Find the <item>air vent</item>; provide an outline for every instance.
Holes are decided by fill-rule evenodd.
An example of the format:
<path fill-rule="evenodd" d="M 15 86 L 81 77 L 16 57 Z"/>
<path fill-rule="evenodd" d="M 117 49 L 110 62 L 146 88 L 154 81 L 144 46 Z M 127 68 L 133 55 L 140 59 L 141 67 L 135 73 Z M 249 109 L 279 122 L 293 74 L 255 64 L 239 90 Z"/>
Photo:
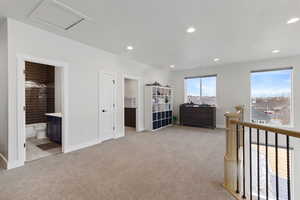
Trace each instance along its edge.
<path fill-rule="evenodd" d="M 69 30 L 82 22 L 86 20 L 90 20 L 90 18 L 84 15 L 70 7 L 56 0 L 44 0 L 34 9 L 30 16 L 30 18 L 49 25 L 54 26 L 57 28 L 65 30 Z"/>

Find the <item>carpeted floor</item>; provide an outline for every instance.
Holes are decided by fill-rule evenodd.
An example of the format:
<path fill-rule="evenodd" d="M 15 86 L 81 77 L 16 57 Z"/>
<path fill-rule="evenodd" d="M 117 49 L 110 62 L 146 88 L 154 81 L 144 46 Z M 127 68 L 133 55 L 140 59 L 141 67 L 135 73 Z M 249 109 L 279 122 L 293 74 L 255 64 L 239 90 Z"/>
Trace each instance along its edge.
<path fill-rule="evenodd" d="M 0 200 L 7 200 L 188 200 L 229 200 L 234 199 L 222 188 L 223 174 L 223 160 L 225 145 L 225 131 L 180 127 L 172 127 L 160 131 L 155 134 L 147 133 L 134 134 L 117 140 L 111 140 L 95 146 L 67 154 L 60 154 L 28 163 L 24 167 L 8 171 L 0 171 Z"/>
<path fill-rule="evenodd" d="M 136 128 L 129 127 L 125 127 L 125 136 L 131 136 L 136 134 L 140 134 L 137 132 L 136 133 Z"/>

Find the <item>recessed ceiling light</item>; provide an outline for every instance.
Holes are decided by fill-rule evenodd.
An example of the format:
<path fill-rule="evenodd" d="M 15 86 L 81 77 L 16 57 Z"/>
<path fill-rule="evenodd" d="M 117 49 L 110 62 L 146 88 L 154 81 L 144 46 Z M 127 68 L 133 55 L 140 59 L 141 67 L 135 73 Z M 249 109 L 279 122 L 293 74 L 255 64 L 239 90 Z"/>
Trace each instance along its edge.
<path fill-rule="evenodd" d="M 127 46 L 127 50 L 133 50 L 134 49 L 133 46 Z"/>
<path fill-rule="evenodd" d="M 221 60 L 219 58 L 215 58 L 214 61 L 215 62 L 219 62 Z"/>
<path fill-rule="evenodd" d="M 288 20 L 287 23 L 288 24 L 290 24 L 298 22 L 300 19 L 300 18 L 292 18 Z"/>
<path fill-rule="evenodd" d="M 280 52 L 280 50 L 276 50 L 278 49 L 274 50 L 271 52 L 275 54 Z"/>
<path fill-rule="evenodd" d="M 175 65 L 170 65 L 170 68 L 175 68 Z"/>
<path fill-rule="evenodd" d="M 190 27 L 185 31 L 188 33 L 193 33 L 197 30 L 193 27 Z"/>

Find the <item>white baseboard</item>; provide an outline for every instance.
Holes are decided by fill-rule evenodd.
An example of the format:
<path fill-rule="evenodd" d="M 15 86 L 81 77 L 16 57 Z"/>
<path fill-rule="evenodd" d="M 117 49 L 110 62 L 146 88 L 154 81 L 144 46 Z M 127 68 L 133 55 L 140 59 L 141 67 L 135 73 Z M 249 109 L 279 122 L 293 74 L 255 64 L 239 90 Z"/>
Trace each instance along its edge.
<path fill-rule="evenodd" d="M 24 162 L 19 161 L 21 160 L 18 160 L 14 161 L 9 161 L 7 164 L 7 168 L 6 169 L 8 170 L 24 166 Z"/>
<path fill-rule="evenodd" d="M 117 132 L 115 135 L 114 139 L 116 139 L 121 138 L 125 136 L 125 130 L 124 128 L 121 132 Z"/>
<path fill-rule="evenodd" d="M 85 148 L 96 145 L 102 142 L 98 140 L 94 140 L 94 141 L 84 143 L 76 145 L 70 145 L 65 148 L 65 152 L 63 153 L 67 153 L 71 152 Z"/>
<path fill-rule="evenodd" d="M 219 125 L 221 124 L 215 126 L 217 127 L 215 128 L 224 129 L 227 127 L 224 125 Z"/>
<path fill-rule="evenodd" d="M 75 151 L 86 148 L 92 146 L 102 143 L 102 141 L 96 140 L 93 141 L 84 143 L 76 145 L 70 145 L 65 148 L 64 153 L 67 153 Z M 123 133 L 120 133 L 116 135 L 117 136 L 112 139 L 118 139 L 123 137 L 126 136 L 121 134 Z"/>
<path fill-rule="evenodd" d="M 0 153 L 0 168 L 7 169 L 8 163 L 6 158 Z"/>
<path fill-rule="evenodd" d="M 1 153 L 0 156 L 0 167 L 4 169 L 8 170 L 20 167 L 24 165 L 24 163 L 19 160 L 12 161 L 8 161 Z"/>
<path fill-rule="evenodd" d="M 114 139 L 118 139 L 124 137 L 125 136 L 125 132 L 124 134 L 118 134 L 118 135 L 114 137 Z"/>
<path fill-rule="evenodd" d="M 144 132 L 145 130 L 145 128 L 141 128 L 138 130 L 135 131 L 137 132 L 141 133 L 139 132 Z"/>

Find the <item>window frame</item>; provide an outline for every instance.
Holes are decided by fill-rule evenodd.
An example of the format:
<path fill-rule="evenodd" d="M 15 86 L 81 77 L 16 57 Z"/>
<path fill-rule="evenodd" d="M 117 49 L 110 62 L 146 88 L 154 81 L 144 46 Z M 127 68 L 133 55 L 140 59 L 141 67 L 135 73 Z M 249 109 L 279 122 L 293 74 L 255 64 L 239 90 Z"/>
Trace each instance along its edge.
<path fill-rule="evenodd" d="M 254 70 L 250 71 L 249 77 L 250 87 L 250 113 L 250 121 L 252 124 L 252 78 L 252 73 L 267 72 L 279 71 L 284 70 L 291 70 L 291 88 L 290 103 L 291 107 L 290 112 L 290 124 L 288 125 L 280 125 L 262 124 L 264 125 L 277 128 L 284 128 L 291 129 L 295 127 L 294 120 L 294 67 L 291 66 L 289 67 L 274 68 L 268 69 Z"/>
<path fill-rule="evenodd" d="M 186 80 L 191 79 L 200 78 L 200 79 L 204 78 L 215 77 L 216 79 L 216 93 L 215 98 L 216 96 L 216 101 L 214 106 L 217 107 L 217 91 L 218 79 L 218 75 L 216 74 L 211 74 L 213 75 L 208 75 L 196 76 L 192 76 L 184 77 L 184 103 L 188 103 L 187 94 L 187 84 Z M 202 98 L 202 85 L 200 81 L 200 94 Z"/>

